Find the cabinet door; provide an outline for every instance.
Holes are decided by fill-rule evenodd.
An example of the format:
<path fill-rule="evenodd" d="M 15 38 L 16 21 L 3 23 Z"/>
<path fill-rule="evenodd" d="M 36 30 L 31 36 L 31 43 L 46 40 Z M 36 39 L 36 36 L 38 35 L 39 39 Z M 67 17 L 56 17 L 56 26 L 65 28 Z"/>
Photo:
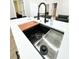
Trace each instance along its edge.
<path fill-rule="evenodd" d="M 17 17 L 19 16 L 17 15 L 25 16 L 25 13 L 23 0 L 13 0 L 16 12 Z"/>
<path fill-rule="evenodd" d="M 14 5 L 13 0 L 11 0 L 10 3 L 10 18 L 15 18 L 16 17 L 16 13 Z"/>

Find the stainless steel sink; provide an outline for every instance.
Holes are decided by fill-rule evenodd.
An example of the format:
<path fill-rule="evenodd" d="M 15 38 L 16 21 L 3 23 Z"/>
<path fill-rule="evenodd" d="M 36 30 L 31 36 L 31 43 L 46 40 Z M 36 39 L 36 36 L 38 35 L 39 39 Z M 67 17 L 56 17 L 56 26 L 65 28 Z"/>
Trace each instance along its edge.
<path fill-rule="evenodd" d="M 61 45 L 61 44 L 63 37 L 64 33 L 57 30 L 41 24 L 39 24 L 27 30 L 23 31 L 24 33 L 33 45 L 36 49 L 41 55 L 44 59 L 56 59 L 57 57 L 58 52 Z"/>
<path fill-rule="evenodd" d="M 53 45 L 57 48 L 59 48 L 62 40 L 63 34 L 64 33 L 61 33 L 55 30 L 50 29 L 48 32 L 49 33 L 46 33 L 44 37 L 49 43 Z"/>
<path fill-rule="evenodd" d="M 61 33 L 57 31 L 50 29 L 39 41 L 34 44 L 37 49 L 41 52 L 40 49 L 41 46 L 46 46 L 47 48 L 43 50 L 43 52 L 44 54 L 46 49 L 48 52 L 46 55 L 44 55 L 41 53 L 44 57 L 46 59 L 56 59 L 57 58 L 58 50 L 59 52 L 59 47 L 60 47 L 63 36 L 63 33 Z"/>
<path fill-rule="evenodd" d="M 41 39 L 36 45 L 35 43 L 36 48 L 40 51 L 40 47 L 43 45 L 47 47 L 48 53 L 45 55 L 43 55 L 45 59 L 55 59 L 57 55 L 58 51 L 54 50 L 53 47 L 52 47 L 43 39 Z M 44 50 L 43 54 L 45 52 Z M 41 54 L 42 54 L 42 53 L 41 52 Z"/>

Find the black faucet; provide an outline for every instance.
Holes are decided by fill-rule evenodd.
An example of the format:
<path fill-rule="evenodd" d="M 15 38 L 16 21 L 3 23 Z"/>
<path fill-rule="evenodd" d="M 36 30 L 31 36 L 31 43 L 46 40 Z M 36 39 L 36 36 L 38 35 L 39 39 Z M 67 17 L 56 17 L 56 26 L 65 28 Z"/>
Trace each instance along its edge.
<path fill-rule="evenodd" d="M 40 20 L 39 16 L 40 18 L 40 11 L 39 13 L 40 7 L 42 4 L 45 5 L 45 20 L 44 21 L 45 23 L 49 21 L 46 20 L 47 12 L 46 4 L 43 2 L 39 4 L 38 9 L 38 20 Z"/>

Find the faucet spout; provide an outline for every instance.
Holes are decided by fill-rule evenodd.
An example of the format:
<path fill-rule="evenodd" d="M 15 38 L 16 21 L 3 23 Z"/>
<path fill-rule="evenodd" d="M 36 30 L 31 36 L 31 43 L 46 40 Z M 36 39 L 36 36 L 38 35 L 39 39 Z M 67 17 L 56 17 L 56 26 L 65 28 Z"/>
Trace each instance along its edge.
<path fill-rule="evenodd" d="M 43 4 L 45 7 L 45 20 L 44 21 L 45 23 L 49 21 L 46 20 L 47 10 L 47 8 L 45 3 L 43 2 L 39 4 L 38 9 L 38 20 L 40 20 L 40 11 L 39 13 L 40 9 L 40 6 Z"/>

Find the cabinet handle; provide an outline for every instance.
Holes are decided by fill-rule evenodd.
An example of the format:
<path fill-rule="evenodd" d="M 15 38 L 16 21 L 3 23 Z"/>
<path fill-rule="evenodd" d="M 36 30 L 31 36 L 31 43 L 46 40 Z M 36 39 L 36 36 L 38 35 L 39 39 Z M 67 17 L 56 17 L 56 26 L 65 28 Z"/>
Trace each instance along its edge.
<path fill-rule="evenodd" d="M 16 53 L 17 59 L 20 59 L 20 57 L 17 50 Z"/>

